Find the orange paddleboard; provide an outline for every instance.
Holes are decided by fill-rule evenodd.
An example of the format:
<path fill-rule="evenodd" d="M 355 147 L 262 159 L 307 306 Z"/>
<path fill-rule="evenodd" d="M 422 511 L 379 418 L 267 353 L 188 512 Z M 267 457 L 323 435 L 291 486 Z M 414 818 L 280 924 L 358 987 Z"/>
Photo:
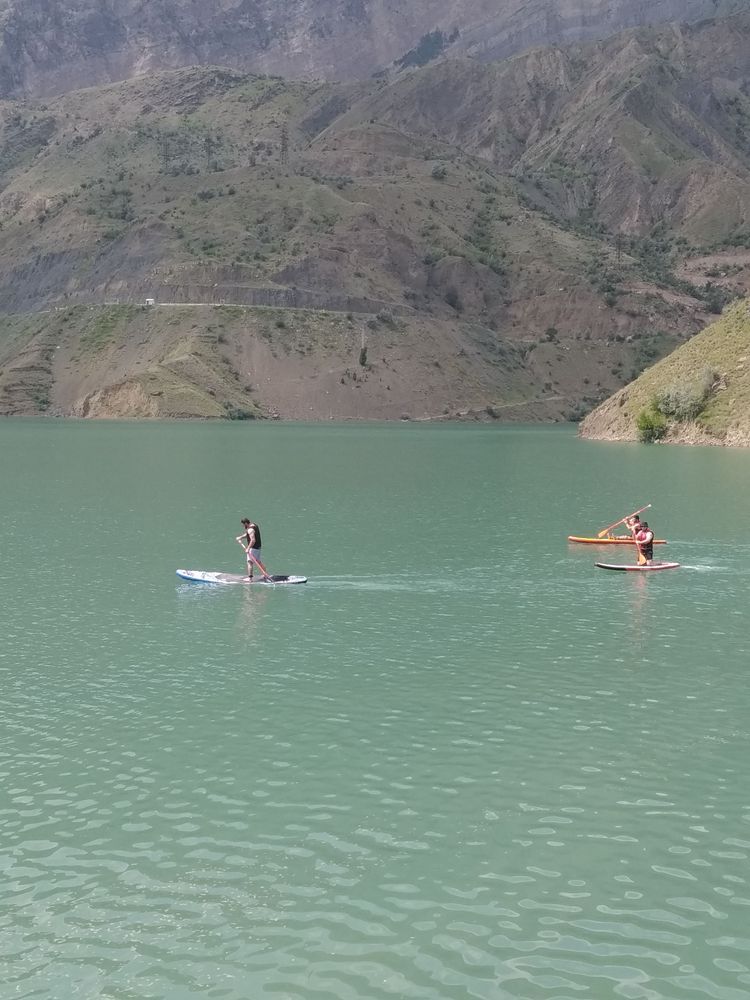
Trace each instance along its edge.
<path fill-rule="evenodd" d="M 602 538 L 594 537 L 586 537 L 569 535 L 567 541 L 577 543 L 603 545 L 635 545 L 632 536 L 606 536 Z M 652 544 L 666 544 L 666 540 L 660 539 L 654 539 Z"/>

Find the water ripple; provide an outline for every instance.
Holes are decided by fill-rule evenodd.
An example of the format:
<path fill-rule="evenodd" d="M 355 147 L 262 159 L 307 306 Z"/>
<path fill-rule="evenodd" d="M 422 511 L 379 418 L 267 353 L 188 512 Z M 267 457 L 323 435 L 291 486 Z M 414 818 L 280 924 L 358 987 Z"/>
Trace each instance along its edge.
<path fill-rule="evenodd" d="M 159 451 L 151 466 L 170 471 L 141 494 L 143 454 L 130 467 L 119 443 L 135 431 L 120 426 L 122 439 L 100 429 L 118 462 L 103 454 L 66 497 L 66 531 L 48 558 L 64 559 L 59 577 L 27 579 L 30 490 L 10 495 L 26 464 L 1 487 L 15 504 L 7 550 L 21 569 L 1 584 L 5 620 L 0 656 L 1 995 L 33 1000 L 249 999 L 320 1000 L 523 1000 L 596 998 L 745 1000 L 750 993 L 750 811 L 744 778 L 750 745 L 745 547 L 669 542 L 692 568 L 668 581 L 598 577 L 590 553 L 569 552 L 564 541 L 586 467 L 574 439 L 558 435 L 541 463 L 502 449 L 502 436 L 473 436 L 451 457 L 436 436 L 434 452 L 388 438 L 388 462 L 402 463 L 402 477 L 371 475 L 357 447 L 332 504 L 329 444 L 314 453 L 298 537 L 331 540 L 306 555 L 308 587 L 259 592 L 173 585 L 176 564 L 221 565 L 204 536 L 221 502 L 245 507 L 235 479 L 238 436 L 227 437 L 227 478 L 212 443 L 200 456 L 212 496 L 196 498 L 193 441 L 205 428 L 163 430 L 180 446 Z M 280 485 L 301 460 L 253 429 L 253 459 Z M 685 459 L 659 451 L 664 476 L 685 474 Z M 548 478 L 565 459 L 559 509 L 549 498 Z M 115 517 L 129 558 L 112 559 L 110 518 Z M 441 542 L 461 524 L 460 556 Z M 118 486 L 101 492 L 102 461 Z M 745 512 L 738 509 L 732 535 L 739 536 Z M 538 511 L 528 498 L 548 497 Z"/>

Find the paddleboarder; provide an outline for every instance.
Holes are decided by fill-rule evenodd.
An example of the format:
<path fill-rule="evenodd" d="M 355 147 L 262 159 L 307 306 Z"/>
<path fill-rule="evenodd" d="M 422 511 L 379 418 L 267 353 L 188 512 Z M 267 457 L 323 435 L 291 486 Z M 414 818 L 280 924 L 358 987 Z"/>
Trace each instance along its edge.
<path fill-rule="evenodd" d="M 249 580 L 253 579 L 256 564 L 263 574 L 263 579 L 269 579 L 269 575 L 261 560 L 261 548 L 262 544 L 259 526 L 246 517 L 240 520 L 244 531 L 236 537 L 236 541 L 242 546 L 246 554 L 247 564 L 247 575 Z"/>
<path fill-rule="evenodd" d="M 638 562 L 650 565 L 653 559 L 653 551 L 654 533 L 650 528 L 647 521 L 641 521 L 638 525 L 631 528 L 638 552 Z"/>

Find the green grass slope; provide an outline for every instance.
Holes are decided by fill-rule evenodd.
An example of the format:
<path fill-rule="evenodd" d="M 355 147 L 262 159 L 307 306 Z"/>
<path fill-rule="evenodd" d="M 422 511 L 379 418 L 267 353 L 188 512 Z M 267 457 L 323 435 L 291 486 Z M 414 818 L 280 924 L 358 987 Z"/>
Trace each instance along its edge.
<path fill-rule="evenodd" d="M 750 446 L 750 300 L 744 298 L 727 308 L 721 318 L 644 373 L 631 384 L 621 390 L 585 418 L 580 427 L 582 436 L 590 438 L 635 440 L 654 439 L 680 443 L 709 443 Z"/>

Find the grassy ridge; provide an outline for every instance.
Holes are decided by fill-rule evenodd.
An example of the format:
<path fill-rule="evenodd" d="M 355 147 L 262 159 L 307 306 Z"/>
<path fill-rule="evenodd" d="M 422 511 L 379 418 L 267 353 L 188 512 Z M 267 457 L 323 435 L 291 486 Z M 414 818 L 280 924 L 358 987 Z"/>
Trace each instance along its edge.
<path fill-rule="evenodd" d="M 645 425 L 643 414 L 653 414 L 662 431 L 657 436 L 669 441 L 701 441 L 750 445 L 750 300 L 744 298 L 727 308 L 721 318 L 648 370 L 590 414 L 582 423 L 581 432 L 586 437 L 635 438 L 639 437 L 639 420 Z"/>

